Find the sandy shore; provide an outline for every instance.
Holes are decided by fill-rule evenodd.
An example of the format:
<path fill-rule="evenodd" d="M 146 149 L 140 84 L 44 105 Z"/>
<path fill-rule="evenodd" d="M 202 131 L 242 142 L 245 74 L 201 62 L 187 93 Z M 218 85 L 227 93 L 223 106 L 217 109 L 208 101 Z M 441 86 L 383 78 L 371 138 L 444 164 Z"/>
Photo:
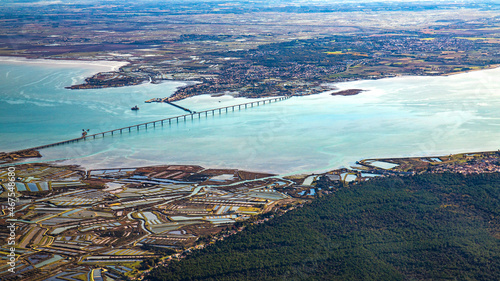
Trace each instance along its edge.
<path fill-rule="evenodd" d="M 39 64 L 48 66 L 67 67 L 77 67 L 88 68 L 92 70 L 97 72 L 112 71 L 117 71 L 121 67 L 129 64 L 128 62 L 116 61 L 96 61 L 74 60 L 62 60 L 40 59 L 29 59 L 21 57 L 16 57 L 0 56 L 0 63 L 25 64 Z"/>

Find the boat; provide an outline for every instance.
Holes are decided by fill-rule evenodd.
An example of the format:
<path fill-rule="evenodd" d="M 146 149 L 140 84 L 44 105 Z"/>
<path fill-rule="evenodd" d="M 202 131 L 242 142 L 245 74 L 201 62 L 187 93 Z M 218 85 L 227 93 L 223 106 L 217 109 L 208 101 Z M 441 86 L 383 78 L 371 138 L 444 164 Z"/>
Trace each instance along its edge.
<path fill-rule="evenodd" d="M 139 110 L 139 107 L 137 105 L 133 107 L 130 109 L 133 110 L 136 111 L 134 110 Z"/>

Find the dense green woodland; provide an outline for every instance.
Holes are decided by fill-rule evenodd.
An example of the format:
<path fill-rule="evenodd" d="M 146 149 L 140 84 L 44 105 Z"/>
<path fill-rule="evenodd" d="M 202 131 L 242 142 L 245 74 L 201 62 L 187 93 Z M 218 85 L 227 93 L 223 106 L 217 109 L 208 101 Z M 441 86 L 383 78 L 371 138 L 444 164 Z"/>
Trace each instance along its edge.
<path fill-rule="evenodd" d="M 425 174 L 409 177 L 380 178 L 340 190 L 331 195 L 320 198 L 301 208 L 287 213 L 264 224 L 251 226 L 239 234 L 193 254 L 179 262 L 174 262 L 151 273 L 148 280 L 489 280 L 500 280 L 500 174 L 484 174 L 469 176 L 457 174 Z"/>

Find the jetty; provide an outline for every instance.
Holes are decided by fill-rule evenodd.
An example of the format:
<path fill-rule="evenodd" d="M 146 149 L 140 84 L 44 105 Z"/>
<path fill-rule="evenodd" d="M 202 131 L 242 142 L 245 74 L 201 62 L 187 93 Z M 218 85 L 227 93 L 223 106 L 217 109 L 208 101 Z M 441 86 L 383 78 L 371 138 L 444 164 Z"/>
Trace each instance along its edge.
<path fill-rule="evenodd" d="M 207 116 L 212 115 L 212 116 L 244 109 L 251 108 L 288 99 L 292 96 L 283 96 L 269 99 L 250 102 L 246 103 L 223 107 L 197 112 L 190 111 L 190 114 L 181 115 L 144 123 L 137 124 L 129 126 L 111 130 L 89 135 L 85 135 L 81 137 L 49 144 L 16 151 L 9 153 L 18 153 L 26 151 L 38 150 L 51 147 L 67 144 L 83 141 L 90 139 L 95 139 L 99 137 L 112 136 L 115 134 L 121 134 L 124 132 L 130 132 L 133 130 L 139 131 L 141 129 L 155 128 L 157 126 L 171 125 L 173 123 L 185 122 L 187 120 L 192 120 L 195 118 L 209 117 Z"/>
<path fill-rule="evenodd" d="M 190 110 L 186 108 L 179 105 L 173 103 L 169 101 L 164 101 L 167 103 L 173 106 L 183 110 L 190 113 L 191 114 L 192 114 L 194 113 Z"/>

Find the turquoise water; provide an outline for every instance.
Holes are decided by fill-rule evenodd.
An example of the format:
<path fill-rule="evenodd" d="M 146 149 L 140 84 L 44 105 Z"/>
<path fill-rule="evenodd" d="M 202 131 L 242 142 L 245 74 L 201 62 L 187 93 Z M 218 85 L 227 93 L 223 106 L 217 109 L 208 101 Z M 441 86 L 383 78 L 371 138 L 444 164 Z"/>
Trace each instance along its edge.
<path fill-rule="evenodd" d="M 337 85 L 340 89 L 358 88 L 368 90 L 356 96 L 332 96 L 327 93 L 304 97 L 296 97 L 270 105 L 198 119 L 168 126 L 67 145 L 42 150 L 43 161 L 59 160 L 65 164 L 80 164 L 87 168 L 105 168 L 165 164 L 196 164 L 208 167 L 226 167 L 280 173 L 296 173 L 326 170 L 349 165 L 362 158 L 391 157 L 445 154 L 470 151 L 496 150 L 500 148 L 500 89 L 499 68 L 444 77 L 406 77 L 342 83 Z M 67 90 L 63 87 L 79 81 L 96 70 L 92 67 L 56 66 L 5 63 L 0 66 L 0 151 L 14 150 L 79 137 L 82 129 L 89 129 L 93 133 L 153 120 L 184 114 L 181 110 L 166 104 L 144 104 L 143 100 L 170 95 L 181 82 L 172 82 L 154 85 L 146 84 L 131 87 L 88 90 Z M 249 101 L 226 96 L 215 98 L 205 95 L 178 102 L 182 106 L 198 111 Z M 130 107 L 137 104 L 141 109 L 137 112 L 130 111 Z"/>

